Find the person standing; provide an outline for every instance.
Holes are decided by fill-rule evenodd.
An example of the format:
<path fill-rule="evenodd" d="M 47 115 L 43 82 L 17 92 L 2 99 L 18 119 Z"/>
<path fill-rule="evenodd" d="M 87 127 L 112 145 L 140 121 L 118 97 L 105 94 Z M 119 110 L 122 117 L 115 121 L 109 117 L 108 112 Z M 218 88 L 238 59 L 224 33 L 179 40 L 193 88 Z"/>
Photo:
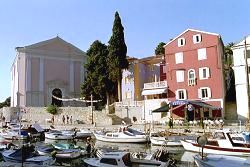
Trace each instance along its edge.
<path fill-rule="evenodd" d="M 53 126 L 54 124 L 54 115 L 52 115 L 51 122 Z"/>
<path fill-rule="evenodd" d="M 65 116 L 63 114 L 62 120 L 64 126 L 65 124 Z"/>
<path fill-rule="evenodd" d="M 72 114 L 70 117 L 70 123 L 71 125 L 73 121 L 72 118 Z"/>
<path fill-rule="evenodd" d="M 89 159 L 91 155 L 92 146 L 91 145 L 91 139 L 92 138 L 88 137 L 86 142 L 86 146 L 87 156 Z"/>
<path fill-rule="evenodd" d="M 66 115 L 67 120 L 67 124 L 69 124 L 69 117 L 70 116 Z"/>

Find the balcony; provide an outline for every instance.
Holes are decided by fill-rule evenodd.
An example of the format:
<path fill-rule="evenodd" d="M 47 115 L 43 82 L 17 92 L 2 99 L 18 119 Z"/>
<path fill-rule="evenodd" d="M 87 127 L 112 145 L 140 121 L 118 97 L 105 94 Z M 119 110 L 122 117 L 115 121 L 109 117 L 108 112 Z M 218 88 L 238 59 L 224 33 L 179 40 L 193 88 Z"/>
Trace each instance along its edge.
<path fill-rule="evenodd" d="M 196 78 L 192 79 L 188 79 L 188 86 L 192 86 L 196 85 Z"/>
<path fill-rule="evenodd" d="M 148 83 L 144 83 L 144 90 L 147 89 L 154 89 L 163 88 L 167 88 L 167 81 L 162 81 L 158 82 L 154 82 Z"/>

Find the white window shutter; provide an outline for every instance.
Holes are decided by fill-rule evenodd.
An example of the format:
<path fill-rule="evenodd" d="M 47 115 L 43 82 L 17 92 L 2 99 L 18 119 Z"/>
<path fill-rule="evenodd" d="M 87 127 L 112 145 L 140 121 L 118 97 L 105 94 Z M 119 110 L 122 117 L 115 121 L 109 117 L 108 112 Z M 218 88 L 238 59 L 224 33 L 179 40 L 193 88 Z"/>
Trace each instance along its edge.
<path fill-rule="evenodd" d="M 198 49 L 198 60 L 202 60 L 207 59 L 206 50 L 206 48 L 201 48 L 203 49 Z"/>
<path fill-rule="evenodd" d="M 179 94 L 177 89 L 175 92 L 176 95 L 176 99 L 179 99 Z"/>
<path fill-rule="evenodd" d="M 180 53 L 175 53 L 175 60 L 176 64 L 183 63 L 183 52 L 178 52 Z"/>
<path fill-rule="evenodd" d="M 207 66 L 206 71 L 206 77 L 209 78 L 210 76 L 210 70 Z"/>
<path fill-rule="evenodd" d="M 184 94 L 184 99 L 187 99 L 187 93 L 186 89 L 183 90 Z"/>
<path fill-rule="evenodd" d="M 176 81 L 179 82 L 184 82 L 184 71 L 182 70 L 178 70 L 180 71 L 176 71 Z"/>
<path fill-rule="evenodd" d="M 209 88 L 207 88 L 208 98 L 211 98 L 211 89 Z"/>
<path fill-rule="evenodd" d="M 203 79 L 203 69 L 201 68 L 199 68 L 199 78 L 202 79 Z"/>
<path fill-rule="evenodd" d="M 202 98 L 202 94 L 201 89 L 198 89 L 198 98 Z"/>
<path fill-rule="evenodd" d="M 193 42 L 194 44 L 197 43 L 196 40 L 196 35 L 193 35 Z"/>

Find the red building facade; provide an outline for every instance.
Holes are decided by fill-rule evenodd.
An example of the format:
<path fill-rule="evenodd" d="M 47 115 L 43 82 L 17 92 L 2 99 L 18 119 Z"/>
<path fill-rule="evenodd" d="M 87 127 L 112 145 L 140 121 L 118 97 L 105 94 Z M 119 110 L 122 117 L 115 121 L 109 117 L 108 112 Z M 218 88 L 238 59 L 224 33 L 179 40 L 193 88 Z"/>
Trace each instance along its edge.
<path fill-rule="evenodd" d="M 169 101 L 180 100 L 198 100 L 203 101 L 214 106 L 220 107 L 224 110 L 224 103 L 225 91 L 223 71 L 223 43 L 220 36 L 218 34 L 201 31 L 197 30 L 188 29 L 182 33 L 172 40 L 165 45 L 166 78 L 168 86 L 168 97 Z"/>

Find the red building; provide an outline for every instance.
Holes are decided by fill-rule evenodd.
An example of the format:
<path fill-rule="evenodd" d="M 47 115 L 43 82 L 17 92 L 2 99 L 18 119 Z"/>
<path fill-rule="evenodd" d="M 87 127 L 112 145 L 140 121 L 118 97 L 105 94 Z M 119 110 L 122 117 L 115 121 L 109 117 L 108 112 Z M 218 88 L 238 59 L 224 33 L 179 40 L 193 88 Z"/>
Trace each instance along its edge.
<path fill-rule="evenodd" d="M 224 87 L 223 64 L 223 43 L 220 35 L 213 33 L 196 30 L 188 29 L 182 33 L 172 40 L 165 45 L 166 78 L 168 86 L 168 97 L 169 101 L 181 100 L 198 101 L 204 102 L 204 104 L 210 104 L 210 105 L 222 108 L 222 112 L 224 109 L 224 103 L 225 91 Z M 216 113 L 212 112 L 207 112 L 207 117 L 216 117 Z M 213 110 L 210 108 L 202 107 L 203 111 L 208 111 Z"/>

